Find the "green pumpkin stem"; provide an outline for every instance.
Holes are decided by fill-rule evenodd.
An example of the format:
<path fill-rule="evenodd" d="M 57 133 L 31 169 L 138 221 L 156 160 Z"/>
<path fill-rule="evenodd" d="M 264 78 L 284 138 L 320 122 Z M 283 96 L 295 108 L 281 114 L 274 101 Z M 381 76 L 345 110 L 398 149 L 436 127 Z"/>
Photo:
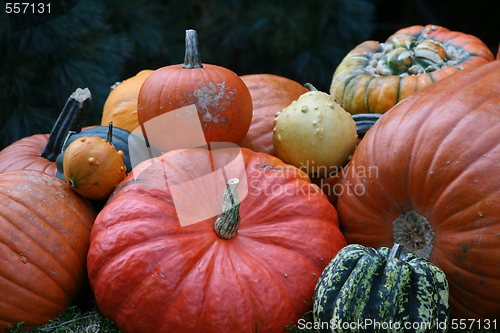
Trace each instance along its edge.
<path fill-rule="evenodd" d="M 203 68 L 203 66 L 200 59 L 198 43 L 198 39 L 197 32 L 191 29 L 186 31 L 185 40 L 185 56 L 184 63 L 182 67 L 188 69 Z"/>
<path fill-rule="evenodd" d="M 108 130 L 107 137 L 106 141 L 111 144 L 113 144 L 113 125 L 112 121 L 109 121 L 108 126 Z"/>
<path fill-rule="evenodd" d="M 397 259 L 399 259 L 400 256 L 403 248 L 403 245 L 398 243 L 395 243 L 391 249 L 388 257 L 388 261 L 389 261 L 396 258 Z"/>
<path fill-rule="evenodd" d="M 70 95 L 56 121 L 52 129 L 47 143 L 41 155 L 43 157 L 51 161 L 55 161 L 62 149 L 65 140 L 69 131 L 80 132 L 88 113 L 88 109 L 90 105 L 91 98 L 91 94 L 88 88 L 83 89 L 79 88 Z"/>
<path fill-rule="evenodd" d="M 233 178 L 228 181 L 226 188 L 223 195 L 222 208 L 222 212 L 217 218 L 214 224 L 214 229 L 216 233 L 220 238 L 229 240 L 236 235 L 240 222 L 240 203 L 237 190 L 237 187 L 239 183 L 239 178 Z"/>
<path fill-rule="evenodd" d="M 315 86 L 310 83 L 305 83 L 304 86 L 306 88 L 310 91 L 318 91 L 318 90 Z"/>

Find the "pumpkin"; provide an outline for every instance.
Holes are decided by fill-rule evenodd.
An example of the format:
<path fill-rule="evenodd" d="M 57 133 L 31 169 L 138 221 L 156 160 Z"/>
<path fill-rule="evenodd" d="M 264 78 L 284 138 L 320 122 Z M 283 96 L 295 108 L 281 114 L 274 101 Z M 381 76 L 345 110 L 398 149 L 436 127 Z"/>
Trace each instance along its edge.
<path fill-rule="evenodd" d="M 106 126 L 111 120 L 115 126 L 131 132 L 139 126 L 137 115 L 137 103 L 139 91 L 146 78 L 154 71 L 152 70 L 141 70 L 138 74 L 119 83 L 113 87 L 104 104 L 101 125 Z"/>
<path fill-rule="evenodd" d="M 252 118 L 252 102 L 250 93 L 244 82 L 233 72 L 228 69 L 219 66 L 208 64 L 202 64 L 199 58 L 197 33 L 193 30 L 186 30 L 186 50 L 184 64 L 163 67 L 153 72 L 145 81 L 140 90 L 138 98 L 138 120 L 144 131 L 147 132 L 147 121 L 168 112 L 185 106 L 196 105 L 197 110 L 204 134 L 207 142 L 229 142 L 238 143 L 243 140 L 249 128 Z"/>
<path fill-rule="evenodd" d="M 78 133 L 70 133 L 65 142 L 62 151 L 56 159 L 57 169 L 56 176 L 60 179 L 65 180 L 64 171 L 64 152 L 71 143 L 84 137 L 98 137 L 102 139 L 107 139 L 109 130 L 109 126 L 95 126 L 87 128 Z M 130 157 L 129 146 L 128 144 L 130 133 L 126 130 L 113 126 L 112 135 L 112 142 L 117 151 L 123 151 L 123 160 L 128 172 L 132 169 L 132 165 Z"/>
<path fill-rule="evenodd" d="M 79 132 L 86 118 L 91 99 L 91 95 L 89 89 L 82 89 L 78 88 L 68 99 L 66 103 L 54 125 L 50 134 L 38 134 L 23 138 L 17 141 L 0 151 L 0 173 L 9 171 L 26 169 L 44 172 L 52 176 L 56 175 L 56 159 L 61 150 L 68 131 Z"/>
<path fill-rule="evenodd" d="M 324 176 L 337 169 L 345 163 L 353 152 L 356 146 L 357 138 L 356 125 L 350 114 L 341 108 L 328 94 L 318 91 L 310 91 L 300 96 L 298 100 L 294 102 L 280 112 L 276 114 L 273 140 L 277 156 L 284 161 L 302 169 L 312 175 Z"/>
<path fill-rule="evenodd" d="M 466 318 L 497 318 L 500 313 L 500 182 L 498 175 L 500 155 L 500 114 L 499 110 L 500 72 L 500 61 L 495 61 L 476 69 L 462 72 L 406 99 L 384 115 L 367 133 L 354 154 L 341 181 L 344 190 L 337 200 L 344 235 L 350 243 L 358 243 L 372 247 L 389 246 L 394 242 L 403 244 L 405 249 L 431 261 L 445 272 L 449 280 L 452 316 Z"/>
<path fill-rule="evenodd" d="M 80 290 L 85 280 L 85 267 L 91 227 L 95 217 L 95 213 L 86 201 L 76 194 L 64 182 L 38 171 L 18 170 L 0 174 L 0 332 L 4 332 L 18 322 L 25 322 L 29 326 L 41 325 L 56 316 L 66 308 Z"/>
<path fill-rule="evenodd" d="M 95 136 L 82 137 L 72 142 L 64 152 L 64 158 L 63 167 L 65 179 L 69 183 L 73 190 L 86 198 L 96 200 L 102 200 L 108 197 L 115 188 L 118 183 L 122 181 L 125 177 L 127 169 L 123 161 L 123 151 L 115 149 L 112 143 L 113 131 L 112 122 L 110 122 L 108 136 L 106 140 Z"/>
<path fill-rule="evenodd" d="M 352 50 L 343 60 L 334 73 L 330 89 L 330 93 L 340 105 L 352 114 L 361 113 L 384 113 L 401 100 L 421 89 L 461 70 L 472 68 L 493 60 L 493 55 L 486 45 L 476 37 L 459 32 L 450 31 L 443 27 L 432 25 L 425 26 L 414 26 L 402 29 L 389 37 L 385 43 L 381 43 L 374 41 L 365 41 Z"/>
<path fill-rule="evenodd" d="M 253 115 L 250 127 L 240 146 L 250 149 L 257 152 L 262 152 L 274 155 L 273 134 L 274 122 L 275 114 L 283 109 L 299 98 L 302 94 L 308 92 L 307 88 L 296 82 L 281 76 L 269 74 L 254 74 L 241 76 L 241 78 L 248 88 L 252 99 L 253 107 Z"/>
<path fill-rule="evenodd" d="M 351 244 L 340 250 L 336 256 L 327 266 L 321 275 L 314 293 L 313 315 L 315 325 L 321 333 L 358 331 L 360 327 L 346 326 L 346 324 L 367 324 L 366 320 L 383 325 L 391 324 L 393 328 L 400 327 L 402 332 L 408 323 L 426 332 L 447 332 L 449 307 L 448 302 L 448 284 L 445 274 L 437 267 L 428 261 L 411 253 L 401 253 L 402 246 L 398 243 L 391 248 L 382 247 L 377 250 L 357 244 Z M 384 332 L 392 330 L 376 329 L 373 325 L 367 326 L 364 331 Z"/>
<path fill-rule="evenodd" d="M 135 167 L 110 198 L 96 220 L 91 235 L 91 244 L 88 256 L 89 278 L 99 309 L 116 323 L 123 332 L 194 333 L 285 332 L 285 325 L 296 322 L 310 306 L 315 284 L 324 267 L 346 243 L 338 228 L 335 210 L 317 187 L 311 184 L 306 174 L 270 155 L 245 149 L 226 149 L 209 152 L 202 149 L 175 150 L 156 158 L 147 160 Z M 240 154 L 245 175 L 240 176 L 240 184 L 247 184 L 247 196 L 240 199 L 238 193 L 243 193 L 235 180 L 227 182 L 226 189 L 221 197 L 223 213 L 200 222 L 180 227 L 178 200 L 172 195 L 175 185 L 183 184 L 192 190 L 184 194 L 193 208 L 203 206 L 214 196 L 211 184 L 205 189 L 199 186 L 189 187 L 191 180 L 213 173 L 211 165 L 226 166 Z M 167 180 L 164 171 L 169 173 Z"/>

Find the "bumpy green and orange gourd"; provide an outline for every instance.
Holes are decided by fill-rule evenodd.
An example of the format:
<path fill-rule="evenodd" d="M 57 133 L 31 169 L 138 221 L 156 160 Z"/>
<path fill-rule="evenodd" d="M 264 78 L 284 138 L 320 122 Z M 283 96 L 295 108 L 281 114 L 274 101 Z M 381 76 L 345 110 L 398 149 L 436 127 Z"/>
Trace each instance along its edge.
<path fill-rule="evenodd" d="M 330 89 L 330 93 L 343 108 L 352 114 L 363 113 L 384 113 L 401 100 L 417 91 L 459 71 L 479 66 L 494 59 L 493 54 L 483 42 L 474 36 L 454 31 L 435 25 L 415 26 L 402 29 L 389 37 L 385 43 L 381 43 L 374 41 L 365 41 L 352 50 L 343 60 L 334 73 Z"/>
<path fill-rule="evenodd" d="M 64 152 L 63 169 L 65 178 L 74 191 L 89 199 L 98 200 L 106 199 L 112 192 L 116 186 L 126 176 L 127 168 L 123 160 L 124 152 L 121 150 L 116 150 L 112 143 L 112 124 L 110 121 L 108 136 L 106 140 L 96 136 L 84 136 L 77 139 L 70 144 Z"/>

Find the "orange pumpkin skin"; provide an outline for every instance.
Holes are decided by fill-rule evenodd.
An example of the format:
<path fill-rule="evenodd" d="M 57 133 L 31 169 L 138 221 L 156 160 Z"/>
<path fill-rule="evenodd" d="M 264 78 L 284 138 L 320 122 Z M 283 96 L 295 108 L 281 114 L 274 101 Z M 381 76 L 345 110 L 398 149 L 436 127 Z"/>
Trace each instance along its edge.
<path fill-rule="evenodd" d="M 46 146 L 50 134 L 37 134 L 20 139 L 0 151 L 0 173 L 17 170 L 30 170 L 43 172 L 51 176 L 55 176 L 57 169 L 55 161 L 51 161 L 39 155 Z"/>
<path fill-rule="evenodd" d="M 387 39 L 384 47 L 381 43 L 374 41 L 365 41 L 352 50 L 343 60 L 334 73 L 330 89 L 330 93 L 342 107 L 352 114 L 365 113 L 383 113 L 391 108 L 401 100 L 423 88 L 459 71 L 476 67 L 487 62 L 494 60 L 494 56 L 485 44 L 474 36 L 449 30 L 443 27 L 432 25 L 423 26 L 419 25 L 401 29 Z M 385 73 L 373 73 L 372 61 L 376 64 L 379 59 L 383 59 L 389 55 L 383 52 L 386 45 L 397 49 L 400 44 L 408 43 L 413 46 L 400 48 L 413 53 L 412 59 L 416 64 L 415 55 L 416 49 L 416 43 L 409 40 L 426 41 L 423 45 L 437 57 L 443 58 L 445 52 L 447 57 L 457 53 L 456 62 L 439 69 L 418 74 L 412 74 L 409 68 L 405 68 L 405 63 L 395 61 L 396 71 L 387 66 Z M 383 57 L 375 59 L 376 55 L 382 52 Z M 445 50 L 451 47 L 455 49 L 449 52 Z"/>
<path fill-rule="evenodd" d="M 126 167 L 123 160 L 123 152 L 115 149 L 112 144 L 99 137 L 90 136 L 80 138 L 69 145 L 64 153 L 64 175 L 67 181 L 76 192 L 89 199 L 100 200 L 107 198 L 113 191 L 117 184 L 125 178 L 126 172 Z"/>
<path fill-rule="evenodd" d="M 500 180 L 498 176 L 500 155 L 500 97 L 500 61 L 494 61 L 479 68 L 455 75 L 403 101 L 383 116 L 367 133 L 354 154 L 342 183 L 345 189 L 351 189 L 338 196 L 338 207 L 343 232 L 349 243 L 359 243 L 370 246 L 387 246 L 393 243 L 402 225 L 397 219 L 403 214 L 414 212 L 425 218 L 434 234 L 432 244 L 405 233 L 408 239 L 415 241 L 414 249 L 425 249 L 428 243 L 431 250 L 429 259 L 446 273 L 450 288 L 450 303 L 453 316 L 465 318 L 499 318 L 500 307 Z M 418 219 L 411 218 L 413 227 Z"/>
<path fill-rule="evenodd" d="M 239 145 L 257 152 L 262 152 L 274 155 L 273 134 L 274 123 L 275 114 L 283 109 L 299 98 L 302 94 L 308 91 L 305 87 L 297 82 L 284 77 L 270 74 L 255 74 L 242 76 L 241 78 L 248 88 L 252 99 L 253 107 L 253 115 L 250 127 L 244 139 Z"/>
<path fill-rule="evenodd" d="M 35 171 L 20 170 L 0 174 L 0 268 L 0 333 L 19 322 L 26 322 L 28 326 L 41 325 L 56 316 L 66 308 L 80 290 L 85 278 L 86 255 L 88 250 L 90 230 L 96 214 L 86 201 L 72 191 L 67 184 L 51 176 Z"/>
<path fill-rule="evenodd" d="M 199 58 L 197 34 L 194 30 L 186 30 L 186 51 L 184 64 L 167 66 L 157 70 L 148 77 L 140 89 L 138 100 L 138 120 L 141 127 L 149 120 L 168 112 L 186 106 L 195 104 L 203 131 L 207 142 L 228 142 L 239 143 L 245 136 L 249 128 L 252 118 L 252 102 L 250 93 L 244 82 L 233 72 L 226 68 L 209 64 L 202 64 Z"/>
<path fill-rule="evenodd" d="M 122 332 L 195 333 L 240 333 L 255 332 L 268 333 L 285 332 L 285 325 L 296 322 L 311 305 L 314 287 L 323 269 L 329 261 L 346 243 L 338 228 L 336 213 L 323 193 L 310 182 L 306 174 L 272 156 L 241 149 L 247 173 L 248 195 L 241 203 L 240 213 L 241 221 L 237 234 L 230 240 L 220 239 L 214 232 L 214 218 L 184 227 L 180 227 L 169 189 L 149 188 L 148 180 L 140 174 L 161 175 L 163 163 L 167 161 L 169 167 L 175 166 L 173 183 L 212 171 L 194 166 L 209 165 L 207 154 L 196 150 L 174 151 L 138 165 L 115 192 L 97 218 L 91 234 L 91 245 L 88 257 L 89 278 L 100 310 L 115 321 Z M 235 157 L 216 151 L 213 155 L 214 160 L 227 162 Z M 204 204 L 205 197 L 201 194 L 192 201 L 198 205 Z M 162 184 L 164 180 L 152 181 Z"/>
<path fill-rule="evenodd" d="M 118 84 L 110 93 L 107 98 L 103 108 L 103 113 L 101 125 L 107 126 L 111 120 L 116 128 L 117 127 L 127 130 L 131 132 L 139 126 L 137 115 L 137 102 L 140 89 L 146 79 L 154 70 L 143 70 L 134 76 Z"/>
<path fill-rule="evenodd" d="M 216 65 L 203 64 L 203 68 L 186 69 L 179 65 L 174 65 L 161 68 L 157 70 L 147 78 L 140 90 L 138 101 L 138 119 L 140 125 L 164 113 L 192 104 L 196 105 L 202 126 L 207 142 L 230 142 L 239 143 L 247 133 L 252 117 L 252 101 L 248 89 L 240 78 L 230 70 Z"/>

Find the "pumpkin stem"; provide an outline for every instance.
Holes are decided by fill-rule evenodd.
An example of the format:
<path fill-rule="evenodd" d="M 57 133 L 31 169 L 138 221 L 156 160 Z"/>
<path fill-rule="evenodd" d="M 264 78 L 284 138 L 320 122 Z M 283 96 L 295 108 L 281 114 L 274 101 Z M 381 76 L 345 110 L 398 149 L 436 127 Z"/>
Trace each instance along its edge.
<path fill-rule="evenodd" d="M 69 131 L 80 132 L 88 113 L 88 109 L 90 105 L 91 98 L 91 94 L 88 88 L 82 89 L 79 88 L 70 95 L 56 121 L 52 129 L 47 143 L 41 155 L 43 157 L 51 161 L 55 161 L 62 149 L 65 140 Z"/>
<path fill-rule="evenodd" d="M 197 31 L 190 29 L 186 30 L 185 41 L 185 56 L 184 63 L 182 67 L 188 69 L 203 68 L 200 58 L 199 53 L 198 40 Z"/>
<path fill-rule="evenodd" d="M 108 126 L 108 130 L 107 137 L 106 141 L 111 144 L 112 144 L 113 136 L 113 125 L 112 121 L 109 121 Z"/>
<path fill-rule="evenodd" d="M 310 83 L 305 83 L 304 86 L 305 87 L 310 91 L 318 91 L 318 90 L 315 86 Z"/>
<path fill-rule="evenodd" d="M 393 258 L 399 259 L 401 253 L 403 248 L 402 244 L 396 243 L 395 243 L 391 249 L 388 257 L 388 261 L 389 260 L 395 259 Z"/>
<path fill-rule="evenodd" d="M 233 178 L 228 181 L 226 188 L 223 195 L 222 206 L 222 212 L 217 218 L 214 224 L 214 229 L 216 233 L 220 238 L 229 240 L 236 235 L 239 226 L 240 220 L 240 216 L 239 212 L 240 208 L 240 204 L 237 189 L 239 182 L 239 178 Z"/>
<path fill-rule="evenodd" d="M 402 244 L 403 247 L 406 252 L 411 252 L 420 257 L 427 259 L 429 258 L 432 252 L 435 237 L 433 229 L 427 219 L 414 211 L 411 211 L 400 216 L 393 222 L 393 233 L 394 243 Z"/>

